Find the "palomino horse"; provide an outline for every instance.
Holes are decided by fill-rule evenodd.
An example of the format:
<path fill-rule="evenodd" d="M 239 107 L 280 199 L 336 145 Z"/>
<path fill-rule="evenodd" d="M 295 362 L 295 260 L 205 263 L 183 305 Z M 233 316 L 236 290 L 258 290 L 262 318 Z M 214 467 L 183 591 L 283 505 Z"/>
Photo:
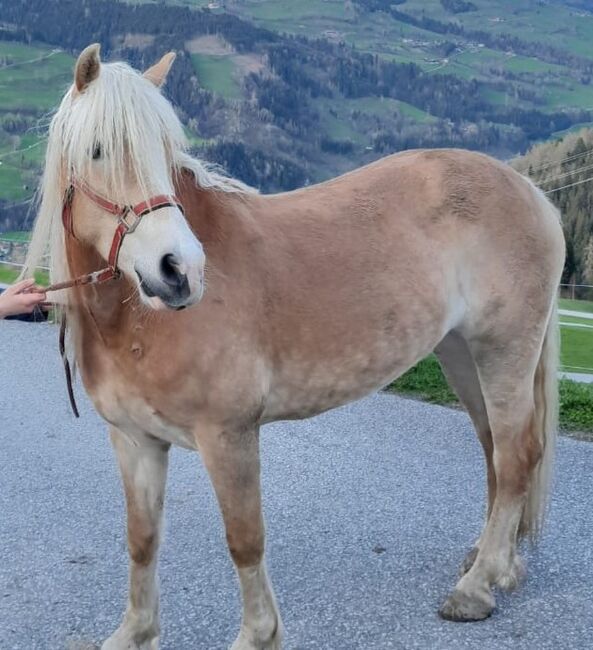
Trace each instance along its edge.
<path fill-rule="evenodd" d="M 462 577 L 439 611 L 444 618 L 461 621 L 484 619 L 494 608 L 493 587 L 513 587 L 521 573 L 516 540 L 539 529 L 553 456 L 557 400 L 555 298 L 564 259 L 564 243 L 557 212 L 529 181 L 504 164 L 479 154 L 454 150 L 412 151 L 390 157 L 320 185 L 284 194 L 263 197 L 207 168 L 186 154 L 183 127 L 159 91 L 174 57 L 168 54 L 143 76 L 122 63 L 101 64 L 97 45 L 86 48 L 77 61 L 73 86 L 64 97 L 50 128 L 42 201 L 30 254 L 29 269 L 50 240 L 53 282 L 85 275 L 106 265 L 109 278 L 117 265 L 122 277 L 108 283 L 76 288 L 66 296 L 70 349 L 94 406 L 109 424 L 126 494 L 130 564 L 129 602 L 120 628 L 103 644 L 103 650 L 157 649 L 159 630 L 157 561 L 169 448 L 173 443 L 199 452 L 212 480 L 222 513 L 230 553 L 237 569 L 243 600 L 242 625 L 232 650 L 280 649 L 283 627 L 264 563 L 264 533 L 260 489 L 259 428 L 274 420 L 308 417 L 365 395 L 387 384 L 434 350 L 475 426 L 487 460 L 488 506 L 484 531 L 463 564 Z"/>

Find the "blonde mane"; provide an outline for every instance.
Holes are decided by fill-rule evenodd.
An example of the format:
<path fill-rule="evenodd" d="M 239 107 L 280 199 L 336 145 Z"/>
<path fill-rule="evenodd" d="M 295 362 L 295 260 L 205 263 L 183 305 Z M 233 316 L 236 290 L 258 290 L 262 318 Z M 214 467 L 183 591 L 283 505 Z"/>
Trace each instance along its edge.
<path fill-rule="evenodd" d="M 130 167 L 143 193 L 147 198 L 156 182 L 168 177 L 173 188 L 173 179 L 183 168 L 191 171 L 199 187 L 224 192 L 254 192 L 248 186 L 219 172 L 217 168 L 194 158 L 188 154 L 188 143 L 180 121 L 169 102 L 154 84 L 125 63 L 102 64 L 98 78 L 80 94 L 73 87 L 66 93 L 50 124 L 44 173 L 42 179 L 38 213 L 22 276 L 32 275 L 44 256 L 49 252 L 50 282 L 61 282 L 69 277 L 61 215 L 64 195 L 72 175 L 84 179 L 88 174 L 94 148 L 100 145 L 107 182 L 114 200 L 122 200 L 122 172 L 125 164 Z M 65 305 L 68 298 L 60 295 L 58 301 Z"/>

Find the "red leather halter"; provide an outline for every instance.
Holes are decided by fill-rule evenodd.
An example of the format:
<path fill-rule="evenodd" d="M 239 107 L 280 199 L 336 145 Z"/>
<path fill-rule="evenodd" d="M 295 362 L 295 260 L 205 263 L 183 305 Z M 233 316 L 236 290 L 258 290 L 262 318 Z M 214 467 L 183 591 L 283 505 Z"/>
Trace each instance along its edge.
<path fill-rule="evenodd" d="M 83 181 L 73 179 L 65 193 L 62 211 L 62 221 L 66 232 L 76 238 L 73 227 L 72 204 L 75 190 L 81 191 L 94 203 L 105 211 L 116 216 L 118 221 L 108 256 L 108 266 L 104 268 L 75 278 L 67 281 L 54 284 L 46 288 L 46 292 L 61 290 L 83 285 L 99 283 L 118 278 L 119 274 L 117 264 L 121 247 L 125 236 L 134 232 L 145 215 L 166 207 L 176 207 L 184 214 L 184 210 L 182 204 L 176 196 L 158 195 L 135 205 L 118 205 L 95 192 Z"/>
<path fill-rule="evenodd" d="M 108 257 L 108 267 L 62 282 L 53 284 L 44 289 L 45 293 L 80 286 L 105 282 L 119 277 L 120 273 L 117 266 L 118 259 L 122 243 L 126 235 L 134 232 L 141 220 L 145 215 L 165 207 L 176 207 L 184 214 L 184 208 L 176 196 L 158 195 L 138 204 L 121 206 L 112 202 L 93 191 L 85 182 L 73 179 L 65 194 L 62 209 L 62 222 L 67 234 L 76 238 L 73 227 L 72 203 L 75 190 L 79 190 L 103 210 L 117 216 L 117 225 L 113 238 Z M 80 417 L 74 394 L 72 382 L 72 374 L 69 361 L 66 354 L 65 345 L 67 322 L 64 314 L 61 323 L 59 342 L 59 347 L 64 366 L 69 400 L 75 416 Z"/>

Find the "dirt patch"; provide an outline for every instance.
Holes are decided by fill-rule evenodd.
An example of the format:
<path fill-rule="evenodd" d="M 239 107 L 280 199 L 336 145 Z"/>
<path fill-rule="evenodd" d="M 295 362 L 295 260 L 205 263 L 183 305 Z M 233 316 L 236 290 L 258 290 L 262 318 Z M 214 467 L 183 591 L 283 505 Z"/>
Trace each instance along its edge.
<path fill-rule="evenodd" d="M 150 46 L 154 43 L 155 39 L 154 35 L 140 33 L 136 34 L 129 33 L 120 37 L 121 39 L 121 45 L 126 48 L 136 48 L 141 50 L 146 48 Z"/>
<path fill-rule="evenodd" d="M 234 63 L 237 71 L 240 76 L 243 77 L 251 73 L 259 73 L 266 67 L 264 57 L 254 54 L 239 54 L 232 57 Z"/>
<path fill-rule="evenodd" d="M 185 42 L 185 47 L 191 54 L 219 55 L 217 56 L 229 55 L 234 53 L 234 49 L 228 42 L 218 35 L 204 35 Z"/>

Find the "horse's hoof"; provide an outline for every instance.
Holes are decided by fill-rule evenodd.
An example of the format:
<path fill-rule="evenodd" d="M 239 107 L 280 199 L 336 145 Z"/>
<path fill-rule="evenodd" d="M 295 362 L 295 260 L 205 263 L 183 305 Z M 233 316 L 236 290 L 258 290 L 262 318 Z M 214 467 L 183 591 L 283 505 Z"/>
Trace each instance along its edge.
<path fill-rule="evenodd" d="M 229 650 L 281 650 L 282 646 L 282 638 L 281 634 L 277 634 L 267 642 L 257 641 L 250 639 L 245 635 L 241 633 Z"/>
<path fill-rule="evenodd" d="M 137 642 L 133 640 L 133 635 L 127 634 L 120 628 L 117 632 L 106 640 L 101 647 L 101 650 L 159 650 L 159 637 L 154 637 L 141 642 Z"/>
<path fill-rule="evenodd" d="M 469 595 L 456 589 L 446 600 L 439 610 L 439 614 L 443 619 L 456 622 L 468 622 L 484 620 L 491 615 L 495 605 L 494 599 L 492 595 L 485 599 L 478 597 Z"/>
<path fill-rule="evenodd" d="M 461 577 L 467 573 L 472 567 L 477 557 L 479 551 L 479 547 L 473 547 L 466 555 L 462 563 L 460 568 L 459 575 Z"/>

